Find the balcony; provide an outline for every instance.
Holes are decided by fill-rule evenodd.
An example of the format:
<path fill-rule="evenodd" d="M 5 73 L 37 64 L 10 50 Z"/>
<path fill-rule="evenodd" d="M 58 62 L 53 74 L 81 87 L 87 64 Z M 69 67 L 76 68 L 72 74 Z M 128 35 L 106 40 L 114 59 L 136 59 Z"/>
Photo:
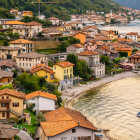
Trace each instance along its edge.
<path fill-rule="evenodd" d="M 0 103 L 7 103 L 11 102 L 11 99 L 0 99 Z"/>

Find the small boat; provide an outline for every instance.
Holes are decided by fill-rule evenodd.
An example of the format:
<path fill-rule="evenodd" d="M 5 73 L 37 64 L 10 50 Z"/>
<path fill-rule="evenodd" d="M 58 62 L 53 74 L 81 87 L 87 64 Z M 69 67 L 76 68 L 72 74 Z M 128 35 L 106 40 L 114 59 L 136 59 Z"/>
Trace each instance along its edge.
<path fill-rule="evenodd" d="M 137 117 L 140 117 L 140 111 L 137 115 Z"/>

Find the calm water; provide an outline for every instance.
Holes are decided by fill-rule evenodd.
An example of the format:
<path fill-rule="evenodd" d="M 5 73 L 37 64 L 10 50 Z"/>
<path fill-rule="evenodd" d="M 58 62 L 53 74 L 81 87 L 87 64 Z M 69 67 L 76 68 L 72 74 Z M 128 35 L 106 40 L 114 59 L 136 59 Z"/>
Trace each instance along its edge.
<path fill-rule="evenodd" d="M 128 25 L 118 26 L 103 26 L 97 27 L 101 30 L 116 30 L 120 32 L 118 33 L 125 33 L 134 32 L 138 32 L 140 35 L 140 20 L 134 20 L 136 21 L 131 21 Z"/>
<path fill-rule="evenodd" d="M 80 98 L 75 100 L 72 104 L 73 109 L 75 109 L 79 111 L 85 115 L 97 128 L 110 130 L 108 134 L 110 137 L 116 140 L 140 140 L 140 118 L 136 117 L 137 113 L 140 112 L 140 77 L 131 77 L 133 78 L 128 78 L 116 81 L 103 86 L 87 94 Z"/>

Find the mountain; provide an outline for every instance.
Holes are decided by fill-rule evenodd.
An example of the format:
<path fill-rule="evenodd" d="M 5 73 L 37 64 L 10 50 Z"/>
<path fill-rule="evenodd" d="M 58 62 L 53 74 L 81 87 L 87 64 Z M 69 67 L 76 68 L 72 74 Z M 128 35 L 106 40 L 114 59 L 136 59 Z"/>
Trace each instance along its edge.
<path fill-rule="evenodd" d="M 140 11 L 140 0 L 113 0 L 116 2 L 124 6 L 129 7 L 135 9 L 139 9 Z"/>
<path fill-rule="evenodd" d="M 59 2 L 67 2 L 64 4 L 65 3 L 49 4 L 41 4 L 41 14 L 43 14 L 47 16 L 45 17 L 50 17 L 52 16 L 60 18 L 64 20 L 69 20 L 70 18 L 70 14 L 85 14 L 86 10 L 93 10 L 97 12 L 98 11 L 103 11 L 106 13 L 110 12 L 111 8 L 114 12 L 119 10 L 119 6 L 121 6 L 117 3 L 115 3 L 115 5 L 110 4 L 114 1 L 108 0 L 50 0 L 52 3 L 52 1 Z M 0 7 L 3 8 L 7 9 L 9 10 L 13 8 L 17 8 L 19 11 L 28 10 L 33 11 L 35 16 L 37 16 L 38 10 L 38 5 L 31 2 L 35 1 L 39 1 L 37 0 L 0 0 Z M 42 0 L 42 2 L 48 2 L 48 0 Z"/>

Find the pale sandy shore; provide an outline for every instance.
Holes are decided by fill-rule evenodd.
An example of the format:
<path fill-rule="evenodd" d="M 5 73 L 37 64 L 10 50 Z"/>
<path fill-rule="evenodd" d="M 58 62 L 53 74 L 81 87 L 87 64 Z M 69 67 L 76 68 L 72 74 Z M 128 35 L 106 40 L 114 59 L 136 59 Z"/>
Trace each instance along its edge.
<path fill-rule="evenodd" d="M 116 75 L 104 78 L 101 79 L 101 80 L 94 82 L 90 82 L 86 84 L 82 85 L 83 84 L 79 84 L 79 85 L 74 87 L 70 89 L 63 90 L 61 93 L 62 93 L 62 99 L 66 101 L 65 106 L 66 107 L 71 109 L 75 109 L 72 106 L 71 102 L 76 99 L 82 96 L 87 93 L 87 92 L 91 90 L 99 87 L 103 85 L 114 81 L 124 79 L 122 78 L 127 78 L 137 76 L 138 74 L 130 72 L 124 72 L 126 73 L 121 73 Z M 102 132 L 103 137 L 102 140 L 110 140 L 109 138 L 104 135 L 106 134 Z"/>

